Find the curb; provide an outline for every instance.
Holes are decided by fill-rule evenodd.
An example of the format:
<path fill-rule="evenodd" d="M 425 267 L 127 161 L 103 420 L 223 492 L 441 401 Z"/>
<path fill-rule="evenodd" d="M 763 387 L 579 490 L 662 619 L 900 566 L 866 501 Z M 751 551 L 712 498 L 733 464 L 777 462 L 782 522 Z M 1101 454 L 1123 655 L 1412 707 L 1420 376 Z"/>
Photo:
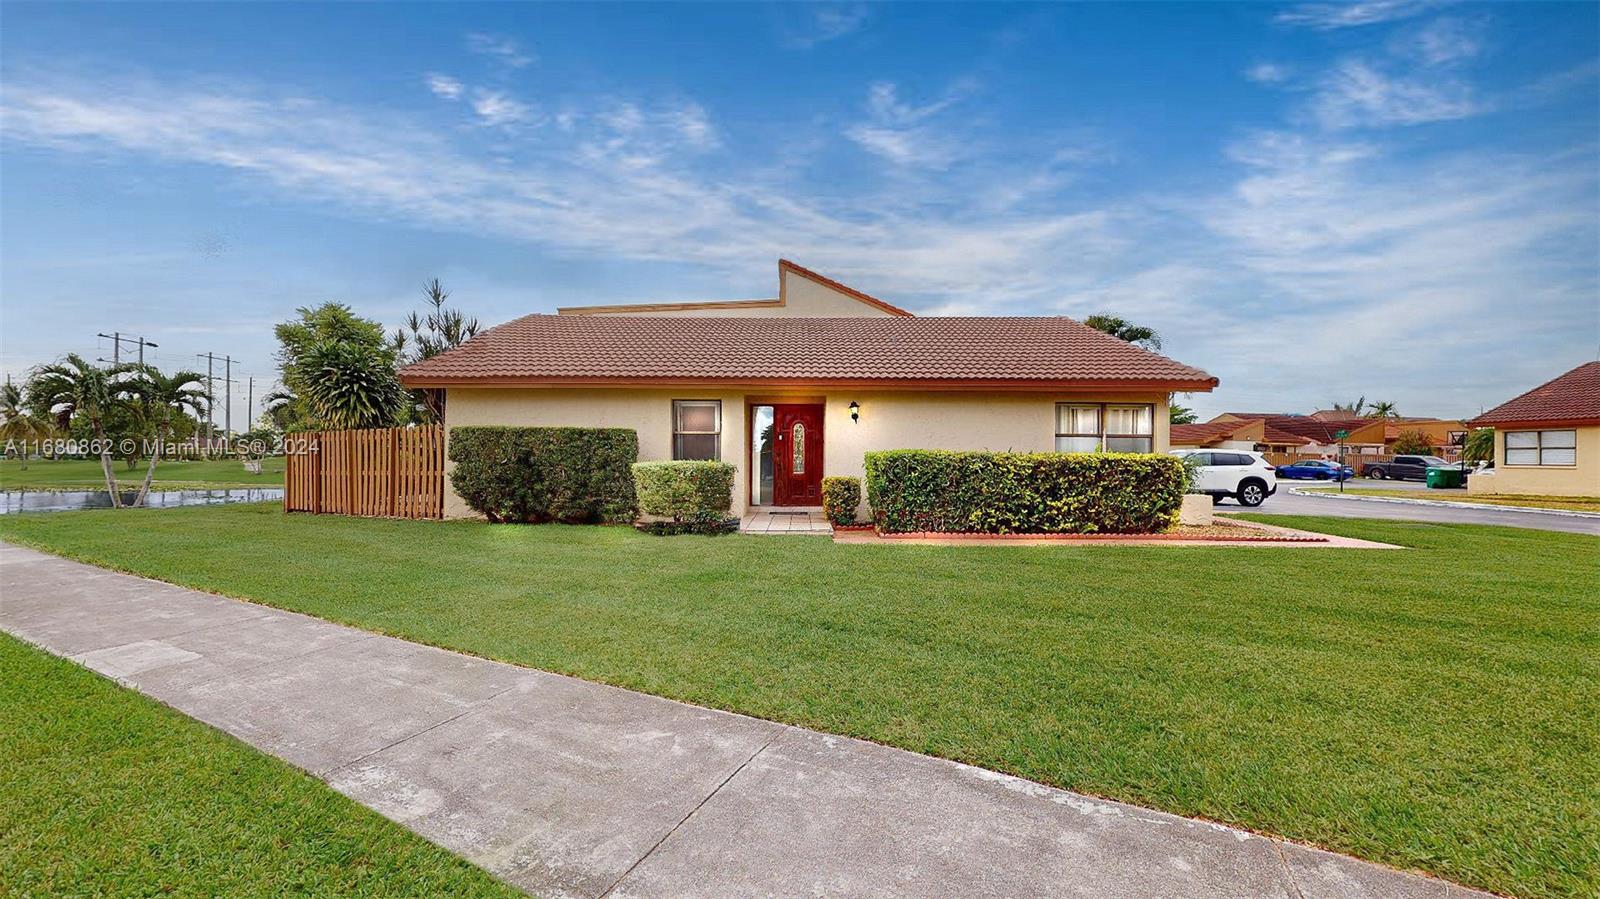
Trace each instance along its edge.
<path fill-rule="evenodd" d="M 1308 490 L 1290 486 L 1289 491 L 1292 495 L 1319 497 L 1351 501 L 1376 502 L 1449 508 L 1528 513 L 1588 519 L 1600 519 L 1600 513 L 1478 503 L 1343 494 L 1316 489 Z"/>

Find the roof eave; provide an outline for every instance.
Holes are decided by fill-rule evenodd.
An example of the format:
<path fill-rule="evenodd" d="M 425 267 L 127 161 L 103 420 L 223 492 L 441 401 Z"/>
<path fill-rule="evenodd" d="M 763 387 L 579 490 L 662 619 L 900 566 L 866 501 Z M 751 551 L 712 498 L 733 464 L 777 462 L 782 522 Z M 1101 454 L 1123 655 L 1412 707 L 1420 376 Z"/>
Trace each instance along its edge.
<path fill-rule="evenodd" d="M 401 372 L 401 383 L 408 388 L 624 387 L 755 386 L 762 387 L 911 389 L 933 391 L 973 391 L 996 390 L 1027 392 L 1052 392 L 1066 390 L 1137 390 L 1171 392 L 1208 392 L 1218 385 L 1218 379 L 988 379 L 798 378 L 746 377 L 711 378 L 703 377 L 588 377 L 510 376 L 409 375 Z"/>

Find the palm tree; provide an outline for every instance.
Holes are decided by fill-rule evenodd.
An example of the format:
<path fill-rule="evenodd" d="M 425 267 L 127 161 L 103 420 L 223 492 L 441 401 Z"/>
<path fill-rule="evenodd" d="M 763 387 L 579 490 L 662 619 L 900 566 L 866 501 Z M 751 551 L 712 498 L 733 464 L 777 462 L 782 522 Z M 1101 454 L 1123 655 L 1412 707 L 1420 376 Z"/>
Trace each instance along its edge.
<path fill-rule="evenodd" d="M 166 376 L 153 366 L 145 366 L 138 370 L 137 377 L 129 382 L 127 389 L 141 400 L 156 430 L 156 439 L 142 484 L 132 505 L 141 507 L 146 501 L 163 448 L 171 436 L 174 413 L 181 414 L 186 410 L 193 411 L 197 416 L 206 411 L 210 396 L 204 386 L 205 376 L 199 372 L 185 370 Z"/>
<path fill-rule="evenodd" d="M 1466 437 L 1463 444 L 1462 457 L 1466 462 L 1494 461 L 1495 433 L 1493 428 L 1481 427 L 1472 430 Z"/>
<path fill-rule="evenodd" d="M 9 443 L 15 441 L 22 445 L 18 452 L 21 470 L 27 470 L 28 443 L 40 441 L 56 434 L 55 426 L 47 419 L 34 414 L 25 406 L 21 389 L 8 379 L 0 389 L 0 440 Z"/>
<path fill-rule="evenodd" d="M 139 366 L 126 364 L 100 368 L 74 353 L 66 356 L 61 362 L 37 367 L 31 375 L 28 387 L 29 404 L 38 412 L 57 415 L 57 425 L 64 431 L 73 418 L 85 419 L 89 422 L 97 444 L 107 488 L 114 508 L 121 508 L 121 501 L 112 467 L 110 448 L 104 427 L 106 415 L 118 404 L 124 402 L 122 376 L 136 370 Z"/>
<path fill-rule="evenodd" d="M 1353 402 L 1335 402 L 1332 407 L 1334 411 L 1347 413 L 1354 417 L 1361 416 L 1367 405 L 1366 399 L 1363 395 Z"/>
<path fill-rule="evenodd" d="M 1162 340 L 1156 331 L 1148 327 L 1136 325 L 1120 317 L 1103 314 L 1095 314 L 1085 319 L 1083 323 L 1089 327 L 1147 349 L 1160 350 Z"/>
<path fill-rule="evenodd" d="M 1395 403 L 1387 401 L 1380 401 L 1372 404 L 1367 414 L 1367 417 L 1376 418 L 1385 418 L 1398 417 L 1398 411 Z"/>

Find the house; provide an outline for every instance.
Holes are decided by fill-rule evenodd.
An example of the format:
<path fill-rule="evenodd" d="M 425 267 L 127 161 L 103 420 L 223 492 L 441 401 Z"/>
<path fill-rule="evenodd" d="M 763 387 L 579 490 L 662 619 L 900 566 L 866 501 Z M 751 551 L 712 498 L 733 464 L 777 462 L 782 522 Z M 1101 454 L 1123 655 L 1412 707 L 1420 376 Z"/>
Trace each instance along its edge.
<path fill-rule="evenodd" d="M 1470 493 L 1569 496 L 1600 496 L 1600 360 L 1583 364 L 1466 422 L 1470 426 L 1495 428 L 1495 469 L 1473 475 L 1468 484 Z"/>
<path fill-rule="evenodd" d="M 1418 417 L 1352 417 L 1348 412 L 1323 410 L 1309 415 L 1296 415 L 1226 412 L 1215 417 L 1211 423 L 1261 421 L 1269 429 L 1301 439 L 1303 443 L 1289 451 L 1308 455 L 1331 456 L 1337 453 L 1342 442 L 1345 453 L 1379 455 L 1392 453 L 1394 444 L 1406 431 L 1418 431 L 1425 435 L 1435 452 L 1443 456 L 1457 453 L 1467 428 L 1461 421 Z"/>
<path fill-rule="evenodd" d="M 737 466 L 734 513 L 761 506 L 817 506 L 824 475 L 862 476 L 866 451 L 901 448 L 1164 452 L 1169 447 L 1168 402 L 1171 392 L 1211 391 L 1217 378 L 1062 317 L 914 317 L 909 312 L 785 260 L 780 262 L 777 299 L 580 307 L 526 316 L 483 332 L 462 346 L 402 370 L 406 387 L 445 390 L 445 426 L 488 425 L 629 427 L 638 432 L 641 460 L 721 459 Z M 449 494 L 446 515 L 470 515 L 461 499 Z"/>
<path fill-rule="evenodd" d="M 1292 453 L 1313 442 L 1307 438 L 1287 432 L 1267 424 L 1263 417 L 1239 420 L 1227 420 L 1185 425 L 1171 425 L 1169 442 L 1173 448 L 1214 448 L 1251 450 L 1259 452 Z"/>

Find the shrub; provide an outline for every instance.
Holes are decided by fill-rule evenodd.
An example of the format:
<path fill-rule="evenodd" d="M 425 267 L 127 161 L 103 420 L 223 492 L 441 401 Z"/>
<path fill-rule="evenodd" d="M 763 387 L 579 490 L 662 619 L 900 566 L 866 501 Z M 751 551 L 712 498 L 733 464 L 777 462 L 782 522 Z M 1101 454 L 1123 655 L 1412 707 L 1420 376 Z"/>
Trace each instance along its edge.
<path fill-rule="evenodd" d="M 670 518 L 672 527 L 664 527 L 665 522 L 650 523 L 641 528 L 653 533 L 725 533 L 728 528 L 734 466 L 728 463 L 711 461 L 637 462 L 631 467 L 641 510 L 646 514 Z"/>
<path fill-rule="evenodd" d="M 1421 455 L 1430 454 L 1433 450 L 1432 441 L 1426 433 L 1418 429 L 1401 430 L 1389 451 L 1396 454 Z"/>
<path fill-rule="evenodd" d="M 638 440 L 634 430 L 566 427 L 457 427 L 450 430 L 449 458 L 457 464 L 450 475 L 455 490 L 470 507 L 494 522 L 523 522 L 614 523 L 632 521 L 636 511 L 635 485 L 628 467 L 638 458 Z"/>
<path fill-rule="evenodd" d="M 878 527 L 885 532 L 929 531 L 995 533 L 1145 533 L 1162 531 L 1174 522 L 1187 484 L 1182 461 L 1169 455 L 1104 453 L 1013 453 L 895 450 L 866 453 L 868 500 Z"/>
<path fill-rule="evenodd" d="M 861 498 L 861 484 L 858 478 L 844 476 L 823 477 L 821 486 L 824 512 L 827 518 L 836 526 L 846 526 L 854 523 Z"/>

